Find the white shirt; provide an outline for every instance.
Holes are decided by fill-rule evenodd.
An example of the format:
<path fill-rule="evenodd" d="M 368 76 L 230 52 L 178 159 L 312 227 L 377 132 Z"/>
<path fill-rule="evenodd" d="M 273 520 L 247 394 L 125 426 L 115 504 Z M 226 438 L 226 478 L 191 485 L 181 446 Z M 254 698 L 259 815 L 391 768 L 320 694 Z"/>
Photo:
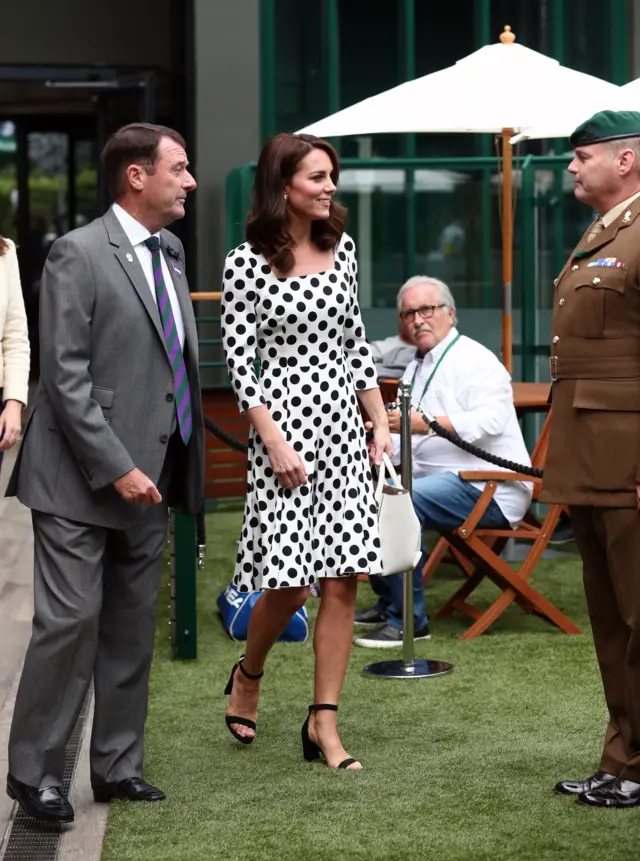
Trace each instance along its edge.
<path fill-rule="evenodd" d="M 406 369 L 403 379 L 410 381 L 415 377 L 412 394 L 412 405 L 415 409 L 420 402 L 423 409 L 434 416 L 447 416 L 461 438 L 492 454 L 527 466 L 531 464 L 515 412 L 510 376 L 496 356 L 478 342 L 463 335 L 449 350 L 437 369 L 425 394 L 421 397 L 426 383 L 439 360 L 458 334 L 454 327 L 447 336 L 421 359 L 415 358 Z M 501 469 L 457 447 L 443 438 L 414 434 L 412 438 L 413 479 L 450 471 L 456 474 L 463 470 Z M 494 499 L 511 525 L 516 527 L 530 506 L 532 494 L 532 483 L 508 481 L 498 484 Z M 393 433 L 394 461 L 399 461 L 400 436 Z M 484 482 L 473 482 L 474 487 L 483 490 Z"/>
<path fill-rule="evenodd" d="M 115 202 L 112 209 L 135 251 L 149 286 L 154 301 L 157 306 L 157 300 L 154 281 L 151 251 L 144 243 L 152 234 L 139 222 Z M 161 253 L 161 262 L 162 272 L 171 305 L 181 349 L 184 349 L 185 333 L 183 320 L 174 284 L 164 254 Z M 160 240 L 160 234 L 156 232 L 155 236 Z"/>

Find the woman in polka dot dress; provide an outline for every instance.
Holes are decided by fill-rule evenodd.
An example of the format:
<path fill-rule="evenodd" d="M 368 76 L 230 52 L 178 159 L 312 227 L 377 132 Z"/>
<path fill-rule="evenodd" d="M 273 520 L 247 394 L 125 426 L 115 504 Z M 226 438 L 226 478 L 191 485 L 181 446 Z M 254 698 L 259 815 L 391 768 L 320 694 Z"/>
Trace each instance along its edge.
<path fill-rule="evenodd" d="M 260 681 L 267 654 L 296 611 L 305 603 L 310 584 L 319 583 L 321 602 L 315 628 L 315 700 L 302 730 L 304 759 L 324 758 L 329 766 L 358 770 L 362 765 L 347 755 L 337 732 L 337 706 L 346 671 L 351 642 L 358 573 L 381 572 L 380 546 L 365 436 L 356 394 L 371 420 L 374 429 L 368 457 L 379 465 L 383 451 L 392 452 L 387 420 L 357 302 L 357 267 L 353 242 L 345 232 L 346 210 L 333 199 L 339 172 L 338 155 L 328 143 L 312 136 L 278 134 L 265 145 L 257 165 L 253 207 L 246 226 L 247 241 L 229 254 L 225 264 L 222 306 L 222 336 L 230 376 L 240 409 L 251 422 L 246 507 L 233 583 L 242 591 L 266 590 L 252 612 L 244 659 L 234 667 L 226 691 L 231 697 L 226 718 L 231 733 L 244 744 L 254 741 Z M 255 375 L 255 358 L 260 362 L 260 379 Z"/>

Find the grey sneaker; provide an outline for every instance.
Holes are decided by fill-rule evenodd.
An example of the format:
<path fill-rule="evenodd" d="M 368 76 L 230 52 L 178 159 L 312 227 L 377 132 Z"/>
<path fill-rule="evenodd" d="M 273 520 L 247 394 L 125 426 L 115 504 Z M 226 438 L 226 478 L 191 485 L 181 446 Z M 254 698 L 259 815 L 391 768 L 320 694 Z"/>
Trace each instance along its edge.
<path fill-rule="evenodd" d="M 369 648 L 386 648 L 401 647 L 403 644 L 403 635 L 401 630 L 387 623 L 372 633 L 356 639 L 355 644 L 362 647 Z M 420 629 L 414 631 L 414 641 L 430 639 L 430 633 L 428 623 Z"/>
<path fill-rule="evenodd" d="M 354 617 L 355 624 L 363 626 L 378 626 L 383 625 L 386 621 L 386 615 L 374 607 L 362 610 L 356 610 Z"/>

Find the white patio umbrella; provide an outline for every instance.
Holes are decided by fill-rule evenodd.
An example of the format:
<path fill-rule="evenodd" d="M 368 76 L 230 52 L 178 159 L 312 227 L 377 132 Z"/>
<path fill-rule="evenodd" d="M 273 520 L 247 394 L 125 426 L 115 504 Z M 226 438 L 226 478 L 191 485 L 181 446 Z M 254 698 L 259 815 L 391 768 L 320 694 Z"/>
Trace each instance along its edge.
<path fill-rule="evenodd" d="M 463 132 L 488 132 L 501 134 L 503 162 L 502 210 L 503 326 L 503 362 L 511 374 L 512 368 L 512 254 L 513 235 L 512 154 L 511 139 L 515 132 L 545 124 L 550 116 L 556 117 L 568 105 L 578 106 L 587 117 L 592 104 L 615 94 L 620 88 L 600 79 L 563 67 L 555 60 L 517 44 L 510 27 L 506 26 L 499 43 L 483 47 L 448 68 L 406 83 L 349 107 L 299 131 L 325 137 L 382 133 Z"/>
<path fill-rule="evenodd" d="M 578 125 L 600 110 L 619 110 L 640 111 L 640 78 L 619 87 L 613 87 L 612 92 L 594 94 L 593 100 L 586 110 L 582 104 L 567 106 L 564 111 L 559 111 L 556 116 L 551 116 L 542 124 L 526 128 L 511 139 L 512 145 L 526 139 L 557 138 L 569 137 Z"/>

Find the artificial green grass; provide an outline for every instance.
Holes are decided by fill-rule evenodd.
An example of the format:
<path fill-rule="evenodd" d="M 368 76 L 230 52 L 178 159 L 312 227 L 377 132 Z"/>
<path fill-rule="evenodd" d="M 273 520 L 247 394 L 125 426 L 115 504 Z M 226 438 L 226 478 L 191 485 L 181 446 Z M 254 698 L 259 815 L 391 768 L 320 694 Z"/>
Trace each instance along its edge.
<path fill-rule="evenodd" d="M 452 661 L 454 674 L 431 680 L 391 681 L 361 676 L 365 663 L 401 656 L 398 651 L 353 648 L 340 713 L 340 727 L 347 751 L 363 761 L 363 772 L 337 772 L 302 759 L 299 732 L 312 696 L 312 644 L 276 644 L 265 670 L 256 743 L 246 748 L 234 742 L 223 721 L 227 700 L 222 693 L 231 667 L 243 648 L 224 634 L 214 601 L 231 576 L 241 515 L 237 512 L 220 512 L 208 517 L 208 561 L 199 579 L 199 659 L 194 663 L 171 661 L 166 588 L 161 605 L 147 725 L 145 777 L 166 790 L 167 802 L 150 805 L 112 803 L 102 861 L 334 861 L 405 861 L 431 858 L 446 861 L 566 861 L 612 855 L 619 861 L 638 858 L 638 812 L 581 808 L 571 798 L 554 796 L 552 788 L 557 779 L 585 777 L 597 767 L 606 716 L 582 592 L 579 561 L 575 555 L 543 561 L 531 582 L 565 611 L 586 633 L 570 638 L 513 605 L 483 637 L 463 644 L 457 639 L 468 623 L 459 617 L 432 623 L 432 641 L 416 643 L 416 656 Z M 461 582 L 451 569 L 441 568 L 428 590 L 428 606 L 439 607 Z M 490 585 L 478 591 L 476 603 L 485 607 L 498 592 Z M 359 606 L 372 603 L 369 586 L 359 585 Z M 308 606 L 312 618 L 318 603 L 310 598 Z"/>

